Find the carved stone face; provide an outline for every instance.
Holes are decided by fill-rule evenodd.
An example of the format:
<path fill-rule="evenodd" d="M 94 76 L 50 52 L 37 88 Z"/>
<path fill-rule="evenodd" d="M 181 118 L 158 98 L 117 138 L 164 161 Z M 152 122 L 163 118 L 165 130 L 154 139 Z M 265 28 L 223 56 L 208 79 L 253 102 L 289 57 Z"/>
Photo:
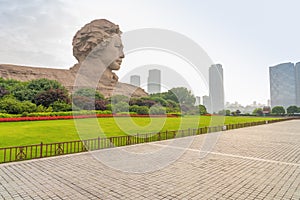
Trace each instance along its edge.
<path fill-rule="evenodd" d="M 112 70 L 119 70 L 122 62 L 123 57 L 124 59 L 123 45 L 121 41 L 120 37 L 116 37 L 116 40 L 113 40 L 112 48 L 116 48 L 113 50 L 116 50 L 119 56 L 118 57 L 118 58 L 109 65 L 108 68 Z"/>
<path fill-rule="evenodd" d="M 119 30 L 119 26 L 109 21 L 104 19 L 95 20 L 87 24 L 76 33 L 73 39 L 73 55 L 75 56 L 79 63 L 83 63 L 87 58 L 89 56 L 96 58 L 97 55 L 99 59 L 102 59 L 105 65 L 111 70 L 116 70 L 120 69 L 120 67 L 123 57 L 124 59 L 123 47 L 120 36 L 122 32 Z M 116 60 L 112 63 L 111 60 Z"/>

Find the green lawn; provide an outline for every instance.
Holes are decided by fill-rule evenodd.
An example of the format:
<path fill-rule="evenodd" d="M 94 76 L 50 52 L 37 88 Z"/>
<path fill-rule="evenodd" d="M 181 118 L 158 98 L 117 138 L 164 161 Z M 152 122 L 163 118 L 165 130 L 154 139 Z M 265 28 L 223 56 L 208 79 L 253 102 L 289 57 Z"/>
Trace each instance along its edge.
<path fill-rule="evenodd" d="M 4 122 L 0 123 L 0 147 L 16 146 L 42 143 L 48 143 L 68 141 L 100 137 L 106 136 L 106 137 L 140 133 L 156 132 L 162 130 L 173 130 L 195 128 L 213 125 L 218 125 L 223 123 L 228 124 L 251 122 L 265 120 L 270 120 L 275 118 L 242 117 L 214 117 L 211 123 L 211 117 L 203 116 L 200 117 L 196 116 L 186 116 L 181 118 L 128 118 L 124 117 L 114 118 L 99 118 L 71 120 L 34 121 L 30 122 Z M 98 128 L 101 127 L 102 131 Z"/>

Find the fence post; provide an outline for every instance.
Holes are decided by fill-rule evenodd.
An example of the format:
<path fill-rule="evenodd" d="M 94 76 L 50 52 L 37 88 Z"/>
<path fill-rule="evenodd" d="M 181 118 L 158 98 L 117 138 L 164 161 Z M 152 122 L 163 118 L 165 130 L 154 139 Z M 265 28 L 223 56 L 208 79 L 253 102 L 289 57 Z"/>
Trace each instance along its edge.
<path fill-rule="evenodd" d="M 43 156 L 43 143 L 41 141 L 40 146 L 40 158 L 44 157 Z"/>
<path fill-rule="evenodd" d="M 110 144 L 109 147 L 113 147 L 114 145 L 113 146 L 113 141 L 111 140 L 113 140 L 111 136 L 109 139 Z"/>
<path fill-rule="evenodd" d="M 98 149 L 100 149 L 100 137 L 98 135 Z"/>
<path fill-rule="evenodd" d="M 126 145 L 130 145 L 131 143 L 130 136 L 127 136 L 127 138 Z"/>

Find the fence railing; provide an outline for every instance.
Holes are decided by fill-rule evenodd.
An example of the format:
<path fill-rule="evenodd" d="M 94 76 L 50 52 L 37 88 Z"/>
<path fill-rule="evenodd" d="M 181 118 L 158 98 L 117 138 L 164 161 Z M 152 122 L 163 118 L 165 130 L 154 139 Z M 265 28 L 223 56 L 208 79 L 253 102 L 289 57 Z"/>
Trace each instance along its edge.
<path fill-rule="evenodd" d="M 46 144 L 43 143 L 31 145 L 0 148 L 0 163 L 4 163 L 9 162 L 25 160 L 40 158 L 54 156 L 69 154 L 102 149 L 143 143 L 164 140 L 182 137 L 199 135 L 200 134 L 223 131 L 234 129 L 271 123 L 293 119 L 294 118 L 286 118 L 284 119 L 278 119 L 267 121 L 250 122 L 244 123 L 230 124 L 222 126 L 200 127 L 202 128 L 179 130 L 165 131 L 153 133 L 149 133 L 132 135 L 122 136 L 103 138 L 98 137 L 93 139 L 82 140 L 63 142 L 52 143 Z"/>

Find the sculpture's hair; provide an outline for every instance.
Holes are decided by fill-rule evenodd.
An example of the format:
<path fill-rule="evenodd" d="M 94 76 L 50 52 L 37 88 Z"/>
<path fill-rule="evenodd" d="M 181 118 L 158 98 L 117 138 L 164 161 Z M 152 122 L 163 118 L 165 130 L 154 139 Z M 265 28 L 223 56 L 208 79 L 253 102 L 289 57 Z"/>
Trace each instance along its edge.
<path fill-rule="evenodd" d="M 93 49 L 95 47 L 99 44 L 104 43 L 110 38 L 114 35 L 116 34 L 120 35 L 121 33 L 119 26 L 105 19 L 97 19 L 99 20 L 94 20 L 91 22 L 87 24 L 78 31 L 73 38 L 73 43 L 72 41 L 73 49 L 73 54 L 79 62 L 80 63 L 82 62 Z"/>

